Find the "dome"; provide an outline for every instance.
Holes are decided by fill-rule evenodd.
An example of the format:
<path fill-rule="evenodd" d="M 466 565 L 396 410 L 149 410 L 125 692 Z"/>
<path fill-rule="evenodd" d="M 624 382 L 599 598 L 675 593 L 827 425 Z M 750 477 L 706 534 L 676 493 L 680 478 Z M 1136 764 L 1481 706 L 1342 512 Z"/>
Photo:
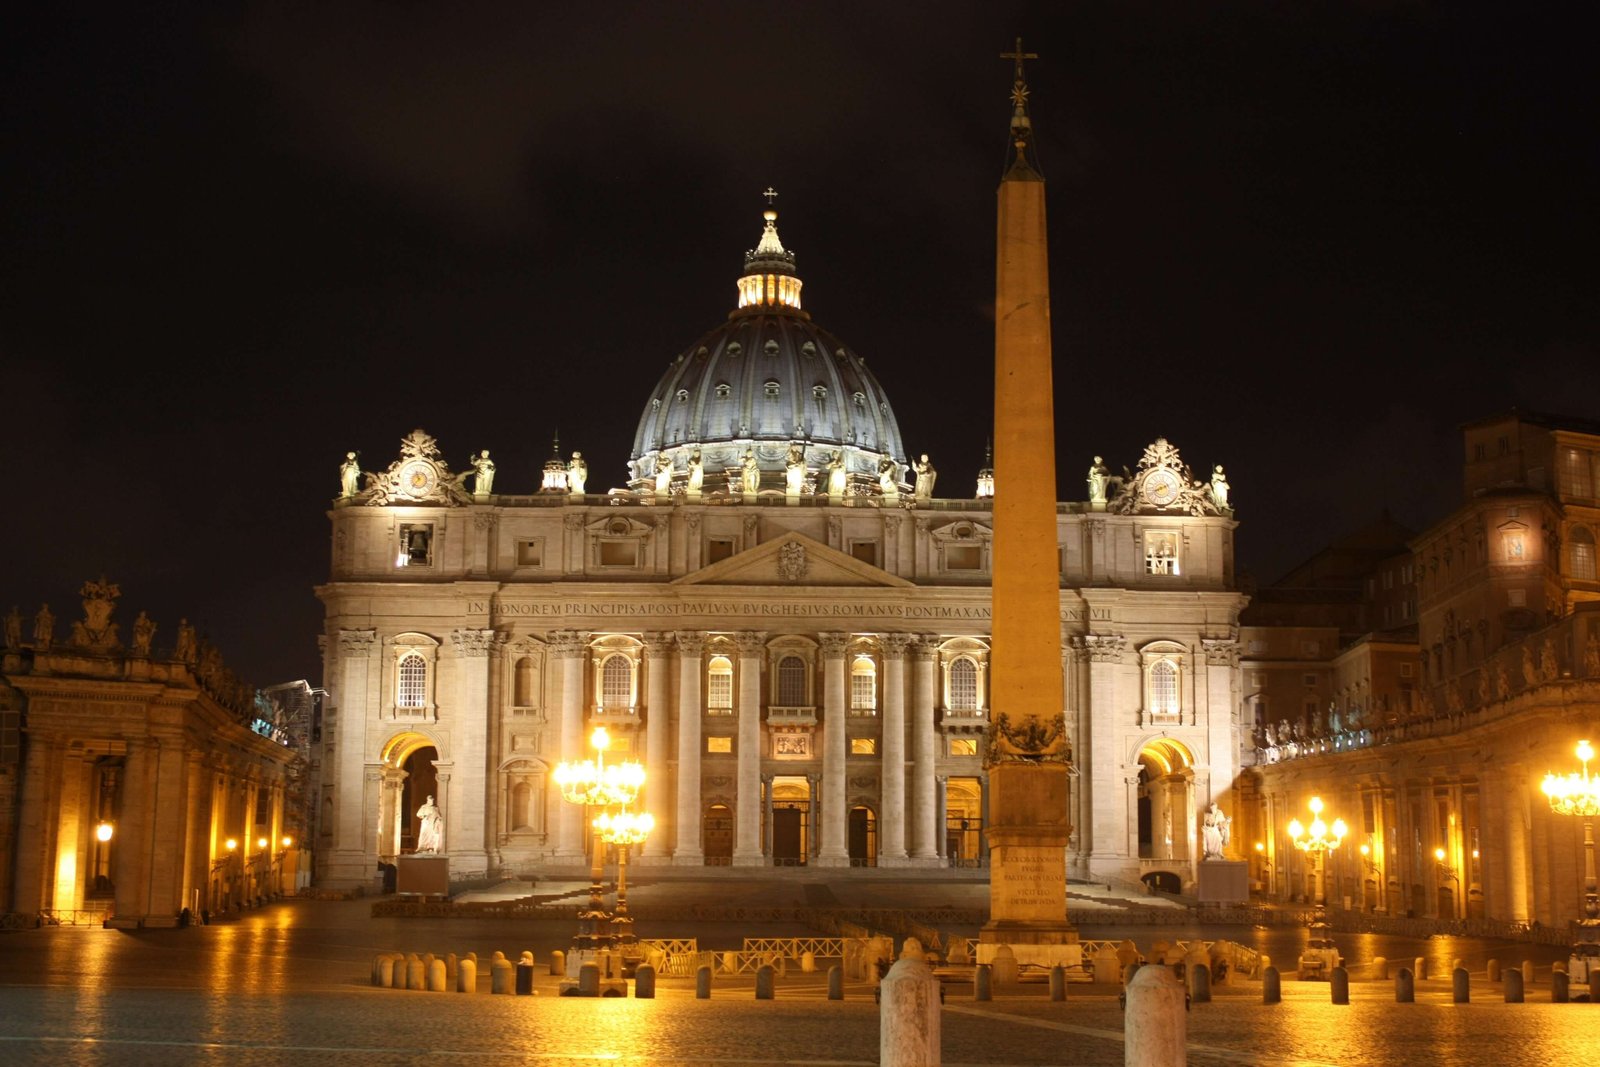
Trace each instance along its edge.
<path fill-rule="evenodd" d="M 692 457 L 699 452 L 708 495 L 726 486 L 722 474 L 739 468 L 748 449 L 761 470 L 761 489 L 781 489 L 792 446 L 802 447 L 808 471 L 823 471 L 837 451 L 858 491 L 878 486 L 882 460 L 892 460 L 898 482 L 906 472 L 906 456 L 895 416 L 884 391 L 861 357 L 835 336 L 816 325 L 800 306 L 801 281 L 794 271 L 794 254 L 782 248 L 776 229 L 776 211 L 764 211 L 764 231 L 756 249 L 745 254 L 745 269 L 737 284 L 739 304 L 725 322 L 696 341 L 672 361 L 651 394 L 638 425 L 630 458 L 631 485 L 649 483 L 669 462 L 675 478 L 687 472 Z"/>

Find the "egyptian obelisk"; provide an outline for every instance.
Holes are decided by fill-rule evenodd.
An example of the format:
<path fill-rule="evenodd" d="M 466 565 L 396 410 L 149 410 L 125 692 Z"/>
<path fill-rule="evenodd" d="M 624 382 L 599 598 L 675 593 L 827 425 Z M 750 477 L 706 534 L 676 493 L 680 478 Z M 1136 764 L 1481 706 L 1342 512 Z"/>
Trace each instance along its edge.
<path fill-rule="evenodd" d="M 1023 60 L 1029 57 L 1018 40 L 1015 52 L 1002 56 L 1016 61 L 1008 166 L 998 189 L 994 443 L 994 525 L 991 705 L 994 713 L 985 756 L 989 782 L 990 920 L 980 934 L 980 960 L 1000 944 L 1010 945 L 1020 962 L 1060 962 L 1068 951 L 1050 946 L 1076 945 L 1077 935 L 1067 916 L 1065 862 L 1070 828 L 1068 805 L 1069 750 L 1064 730 L 1051 341 L 1044 181 L 1034 159 Z"/>

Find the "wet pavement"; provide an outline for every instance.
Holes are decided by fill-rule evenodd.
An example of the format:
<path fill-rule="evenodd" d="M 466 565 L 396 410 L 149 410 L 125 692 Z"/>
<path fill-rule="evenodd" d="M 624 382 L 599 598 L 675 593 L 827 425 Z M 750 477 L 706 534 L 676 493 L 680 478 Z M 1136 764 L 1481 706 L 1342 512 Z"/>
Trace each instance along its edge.
<path fill-rule="evenodd" d="M 771 1000 L 755 1000 L 753 978 L 716 978 L 710 1000 L 696 1000 L 693 979 L 659 978 L 654 1000 L 558 997 L 547 963 L 551 949 L 567 949 L 577 925 L 573 921 L 372 918 L 372 902 L 295 899 L 191 929 L 120 931 L 89 927 L 0 932 L 0 1064 L 374 1064 L 699 1065 L 867 1067 L 878 1063 L 878 1009 L 868 984 L 848 984 L 843 1002 L 826 999 L 826 974 L 787 971 Z M 1434 961 L 1413 1005 L 1395 1003 L 1393 982 L 1352 979 L 1350 1005 L 1332 1005 L 1328 982 L 1297 982 L 1286 965 L 1282 1004 L 1262 1004 L 1261 983 L 1233 978 L 1186 1015 L 1190 1064 L 1576 1064 L 1600 1057 L 1600 1005 L 1550 1003 L 1550 965 L 1557 948 L 1462 938 L 1409 939 L 1346 935 L 1339 942 L 1356 977 L 1372 955 Z M 1027 985 L 983 1003 L 972 999 L 971 985 L 951 984 L 941 1020 L 943 1067 L 1123 1065 L 1123 1020 L 1116 987 L 1073 984 L 1064 1002 L 1051 1002 L 1045 984 Z M 530 949 L 538 962 L 534 996 L 489 995 L 488 966 L 481 966 L 477 996 L 372 987 L 372 962 L 379 952 L 477 953 L 484 960 L 498 949 L 512 959 Z M 1288 960 L 1305 934 L 1293 928 L 1115 926 L 1089 923 L 1086 908 L 1078 916 L 1084 938 L 1132 939 L 1144 950 L 1157 939 L 1228 938 Z M 641 937 L 699 936 L 702 948 L 738 948 L 739 936 L 792 936 L 814 932 L 767 925 L 735 932 L 727 923 L 657 925 L 640 919 Z M 1523 1004 L 1506 1004 L 1500 984 L 1488 982 L 1483 963 L 1492 957 L 1508 965 L 1534 959 L 1536 978 Z M 1458 957 L 1472 970 L 1471 1003 L 1453 1004 L 1446 966 Z M 884 888 L 885 895 L 902 899 L 918 891 Z"/>

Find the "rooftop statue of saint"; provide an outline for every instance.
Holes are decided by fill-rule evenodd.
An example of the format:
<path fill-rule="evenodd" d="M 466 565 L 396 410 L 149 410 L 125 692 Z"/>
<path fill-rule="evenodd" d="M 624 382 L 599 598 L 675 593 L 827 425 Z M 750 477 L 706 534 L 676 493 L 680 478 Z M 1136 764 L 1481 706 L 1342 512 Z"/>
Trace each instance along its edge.
<path fill-rule="evenodd" d="M 915 476 L 914 497 L 919 502 L 926 502 L 932 499 L 936 472 L 925 452 L 913 465 Z"/>
<path fill-rule="evenodd" d="M 490 452 L 486 449 L 480 451 L 479 455 L 473 458 L 471 462 L 475 476 L 474 489 L 474 496 L 486 496 L 491 493 L 495 471 L 495 464 L 490 458 Z"/>
<path fill-rule="evenodd" d="M 760 470 L 752 448 L 747 447 L 742 458 L 741 475 L 741 490 L 744 495 L 754 496 L 759 492 L 760 478 Z"/>
<path fill-rule="evenodd" d="M 571 493 L 580 495 L 584 493 L 587 475 L 587 465 L 578 451 L 574 451 L 568 465 L 568 486 Z"/>
<path fill-rule="evenodd" d="M 355 451 L 348 451 L 345 460 L 340 466 L 341 484 L 341 498 L 350 499 L 356 496 L 359 490 L 360 470 L 358 455 Z"/>
<path fill-rule="evenodd" d="M 1103 457 L 1096 455 L 1087 475 L 1088 499 L 1090 503 L 1105 503 L 1109 470 L 1103 461 Z"/>
<path fill-rule="evenodd" d="M 1230 487 L 1225 475 L 1223 465 L 1215 465 L 1211 481 L 1211 490 L 1212 500 L 1218 509 L 1228 509 Z"/>

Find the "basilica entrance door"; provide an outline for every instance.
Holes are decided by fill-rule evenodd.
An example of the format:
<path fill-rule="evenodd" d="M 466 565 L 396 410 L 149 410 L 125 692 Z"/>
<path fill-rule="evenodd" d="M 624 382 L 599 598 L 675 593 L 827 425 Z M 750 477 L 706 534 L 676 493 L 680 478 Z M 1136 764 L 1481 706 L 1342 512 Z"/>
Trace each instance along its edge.
<path fill-rule="evenodd" d="M 782 866 L 804 865 L 802 849 L 802 812 L 797 808 L 778 808 L 773 811 L 773 839 L 772 858 L 774 865 Z"/>
<path fill-rule="evenodd" d="M 730 809 L 726 806 L 718 804 L 711 807 L 706 813 L 703 838 L 704 861 L 707 866 L 730 866 L 733 850 L 733 822 Z"/>
<path fill-rule="evenodd" d="M 876 865 L 876 825 L 874 813 L 869 808 L 858 806 L 850 810 L 848 824 L 848 842 L 850 862 L 852 866 L 872 867 Z"/>

